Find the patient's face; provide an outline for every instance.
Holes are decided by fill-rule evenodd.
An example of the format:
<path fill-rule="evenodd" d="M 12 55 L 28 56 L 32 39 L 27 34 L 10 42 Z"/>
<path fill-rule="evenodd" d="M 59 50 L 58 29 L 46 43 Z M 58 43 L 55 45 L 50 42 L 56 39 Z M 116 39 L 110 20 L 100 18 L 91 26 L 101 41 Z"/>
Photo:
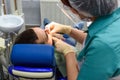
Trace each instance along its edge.
<path fill-rule="evenodd" d="M 52 36 L 51 35 L 46 33 L 45 30 L 42 29 L 38 27 L 34 28 L 32 28 L 38 37 L 38 40 L 37 38 L 36 43 L 41 44 L 48 44 L 52 45 Z"/>

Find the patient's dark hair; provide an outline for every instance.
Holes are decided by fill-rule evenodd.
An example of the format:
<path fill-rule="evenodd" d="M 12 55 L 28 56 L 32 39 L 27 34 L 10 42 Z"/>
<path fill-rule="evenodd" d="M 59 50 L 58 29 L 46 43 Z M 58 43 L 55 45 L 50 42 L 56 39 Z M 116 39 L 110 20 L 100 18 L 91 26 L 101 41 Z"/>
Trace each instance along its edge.
<path fill-rule="evenodd" d="M 39 39 L 38 38 L 36 34 L 33 30 L 34 29 L 28 29 L 24 31 L 17 36 L 15 40 L 14 44 L 35 44 L 35 40 Z"/>

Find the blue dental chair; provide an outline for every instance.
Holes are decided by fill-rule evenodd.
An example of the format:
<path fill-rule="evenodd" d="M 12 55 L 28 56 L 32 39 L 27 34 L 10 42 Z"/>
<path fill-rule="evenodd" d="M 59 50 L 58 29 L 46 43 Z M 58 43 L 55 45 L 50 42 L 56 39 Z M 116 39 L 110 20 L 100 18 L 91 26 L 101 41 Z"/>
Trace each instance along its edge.
<path fill-rule="evenodd" d="M 58 75 L 56 75 L 58 71 L 57 69 L 55 60 L 54 55 L 54 47 L 46 44 L 15 44 L 17 45 L 13 45 L 13 46 L 10 58 L 11 62 L 11 64 L 8 69 L 9 73 L 17 78 L 35 79 L 51 79 L 53 80 L 54 77 L 54 80 L 67 80 L 67 77 L 62 77 L 61 74 L 59 78 Z M 66 40 L 65 42 L 66 42 L 72 45 L 73 46 L 77 45 L 76 44 L 76 41 L 70 37 L 66 34 L 64 34 L 63 37 L 67 39 Z M 48 24 L 49 22 L 50 21 L 46 21 L 46 23 L 44 22 L 45 24 L 44 25 Z"/>
<path fill-rule="evenodd" d="M 10 74 L 18 78 L 33 79 L 51 79 L 52 77 L 52 80 L 54 76 L 55 78 L 56 68 L 56 67 L 54 55 L 54 47 L 46 44 L 17 44 L 15 45 L 14 45 L 12 49 L 10 58 L 11 62 L 11 66 L 9 66 L 8 70 Z"/>

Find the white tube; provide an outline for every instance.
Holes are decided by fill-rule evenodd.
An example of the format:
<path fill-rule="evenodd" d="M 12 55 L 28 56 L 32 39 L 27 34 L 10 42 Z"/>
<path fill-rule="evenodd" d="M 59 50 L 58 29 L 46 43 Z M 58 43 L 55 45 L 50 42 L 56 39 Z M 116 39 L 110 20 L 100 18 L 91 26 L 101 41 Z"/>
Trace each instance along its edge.
<path fill-rule="evenodd" d="M 4 8 L 5 4 L 3 4 L 3 0 L 0 0 L 0 15 L 4 15 Z"/>
<path fill-rule="evenodd" d="M 0 0 L 0 15 L 2 15 L 2 0 Z"/>
<path fill-rule="evenodd" d="M 10 0 L 10 6 L 12 15 L 13 14 L 15 14 L 15 7 L 14 0 Z"/>
<path fill-rule="evenodd" d="M 21 15 L 23 13 L 22 10 L 22 0 L 17 0 L 17 5 L 18 15 Z"/>
<path fill-rule="evenodd" d="M 7 70 L 8 66 L 8 63 L 4 55 L 0 55 L 0 62 Z"/>

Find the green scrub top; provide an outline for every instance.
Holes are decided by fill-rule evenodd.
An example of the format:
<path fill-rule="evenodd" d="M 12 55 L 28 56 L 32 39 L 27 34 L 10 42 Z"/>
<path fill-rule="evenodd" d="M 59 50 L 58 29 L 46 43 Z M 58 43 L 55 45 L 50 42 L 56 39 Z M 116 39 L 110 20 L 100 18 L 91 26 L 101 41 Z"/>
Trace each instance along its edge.
<path fill-rule="evenodd" d="M 79 72 L 77 80 L 109 80 L 111 78 L 120 74 L 120 9 L 118 9 L 111 14 L 110 15 L 97 18 L 89 27 L 88 30 L 88 34 L 85 42 L 85 46 L 81 52 L 79 54 L 78 59 L 80 62 L 83 58 L 84 60 L 84 61 Z"/>

